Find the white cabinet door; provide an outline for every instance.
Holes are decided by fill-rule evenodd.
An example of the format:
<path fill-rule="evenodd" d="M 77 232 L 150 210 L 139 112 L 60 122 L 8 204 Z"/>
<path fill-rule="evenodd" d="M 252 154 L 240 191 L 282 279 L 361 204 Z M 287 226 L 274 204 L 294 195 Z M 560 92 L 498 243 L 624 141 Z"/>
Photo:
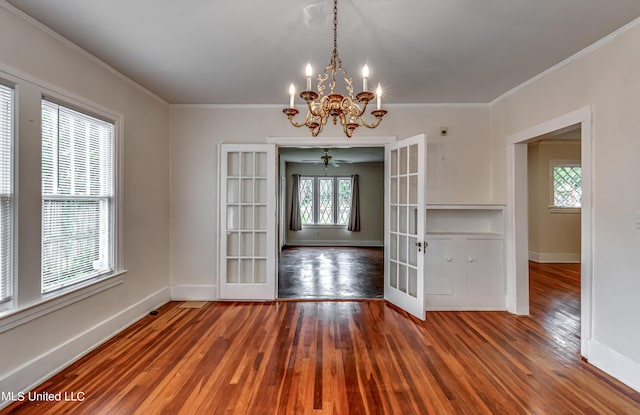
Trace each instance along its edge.
<path fill-rule="evenodd" d="M 235 145 L 227 144 L 221 146 L 220 171 L 220 233 L 219 242 L 220 250 L 219 295 L 221 299 L 236 300 L 271 300 L 275 298 L 275 260 L 276 250 L 275 223 L 276 199 L 275 172 L 276 162 L 274 145 Z"/>
<path fill-rule="evenodd" d="M 455 241 L 450 238 L 431 238 L 427 239 L 428 245 L 425 260 L 426 275 L 425 278 L 425 291 L 427 295 L 449 295 L 453 294 L 454 287 L 455 267 L 456 262 L 454 256 L 455 246 L 454 248 Z"/>
<path fill-rule="evenodd" d="M 500 239 L 467 239 L 465 243 L 466 249 L 466 269 L 467 281 L 469 293 L 475 296 L 489 296 L 505 294 L 504 250 L 504 242 Z"/>

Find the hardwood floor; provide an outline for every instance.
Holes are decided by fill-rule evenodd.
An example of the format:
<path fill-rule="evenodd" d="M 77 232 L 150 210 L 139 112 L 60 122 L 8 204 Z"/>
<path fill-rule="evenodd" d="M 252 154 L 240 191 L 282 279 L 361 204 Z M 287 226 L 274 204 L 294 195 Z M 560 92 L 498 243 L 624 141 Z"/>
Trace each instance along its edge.
<path fill-rule="evenodd" d="M 279 257 L 278 298 L 313 299 L 351 299 L 382 298 L 384 293 L 384 249 L 375 247 L 288 247 L 283 250 Z"/>
<path fill-rule="evenodd" d="M 475 414 L 640 414 L 640 395 L 582 360 L 578 353 L 576 270 L 566 266 L 540 267 L 532 265 L 531 279 L 532 317 L 518 317 L 505 312 L 429 312 L 425 323 L 418 321 L 382 301 L 241 303 L 208 303 L 200 309 L 180 308 L 181 303 L 172 302 L 160 309 L 158 315 L 146 317 L 42 385 L 36 391 L 84 393 L 82 402 L 22 402 L 6 409 L 3 413 L 28 414 L 132 414 Z"/>

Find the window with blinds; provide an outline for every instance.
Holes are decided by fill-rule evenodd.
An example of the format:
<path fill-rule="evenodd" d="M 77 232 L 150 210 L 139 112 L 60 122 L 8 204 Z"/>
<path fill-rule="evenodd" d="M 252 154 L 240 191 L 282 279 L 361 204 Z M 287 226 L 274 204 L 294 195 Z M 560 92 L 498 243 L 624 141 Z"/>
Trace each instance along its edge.
<path fill-rule="evenodd" d="M 42 293 L 49 292 L 112 272 L 114 267 L 114 124 L 43 99 L 42 104 Z"/>
<path fill-rule="evenodd" d="M 13 268 L 13 207 L 14 203 L 13 192 L 13 89 L 0 84 L 0 303 L 5 303 L 11 300 L 12 296 Z"/>

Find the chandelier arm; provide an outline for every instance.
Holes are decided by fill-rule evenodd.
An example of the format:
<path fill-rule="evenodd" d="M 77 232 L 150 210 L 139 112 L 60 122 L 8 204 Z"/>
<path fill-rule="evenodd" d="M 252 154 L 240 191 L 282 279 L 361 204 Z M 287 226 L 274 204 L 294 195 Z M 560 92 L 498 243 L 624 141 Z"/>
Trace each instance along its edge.
<path fill-rule="evenodd" d="M 378 117 L 376 117 L 377 119 L 374 123 L 370 124 L 367 123 L 364 118 L 364 115 L 359 117 L 360 120 L 362 125 L 368 128 L 373 129 L 377 127 L 378 127 L 382 120 L 382 116 Z"/>

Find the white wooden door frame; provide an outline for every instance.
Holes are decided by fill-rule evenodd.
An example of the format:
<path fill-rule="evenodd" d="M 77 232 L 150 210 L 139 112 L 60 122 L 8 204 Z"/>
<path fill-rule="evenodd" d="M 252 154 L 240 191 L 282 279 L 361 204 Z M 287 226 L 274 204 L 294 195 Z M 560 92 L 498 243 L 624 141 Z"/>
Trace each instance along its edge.
<path fill-rule="evenodd" d="M 592 195 L 593 182 L 592 113 L 591 105 L 533 126 L 527 129 L 508 136 L 506 141 L 507 149 L 507 169 L 506 248 L 507 293 L 506 304 L 509 311 L 516 314 L 529 315 L 528 235 L 527 176 L 527 143 L 535 141 L 536 137 L 579 124 L 581 128 L 582 200 L 581 217 L 581 355 L 589 359 L 589 346 L 593 330 L 593 311 L 592 307 L 593 291 L 592 259 L 593 251 L 592 226 L 593 222 Z"/>

